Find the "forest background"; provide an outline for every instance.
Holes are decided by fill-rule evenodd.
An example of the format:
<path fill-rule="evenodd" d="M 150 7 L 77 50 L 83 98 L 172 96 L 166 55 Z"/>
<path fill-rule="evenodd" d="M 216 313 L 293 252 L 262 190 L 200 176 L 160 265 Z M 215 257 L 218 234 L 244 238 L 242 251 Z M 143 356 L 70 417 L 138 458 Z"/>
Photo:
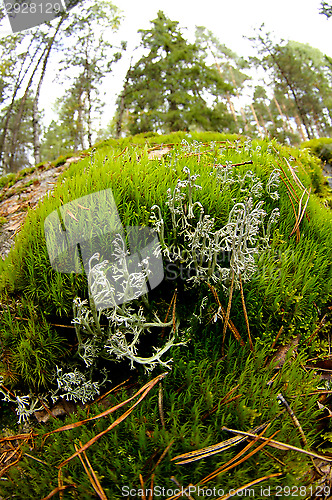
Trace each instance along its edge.
<path fill-rule="evenodd" d="M 332 125 L 332 57 L 306 43 L 279 39 L 262 25 L 245 35 L 246 41 L 252 48 L 252 55 L 244 57 L 225 45 L 219 33 L 214 33 L 201 26 L 191 35 L 186 28 L 160 10 L 147 29 L 139 31 L 140 41 L 136 48 L 127 47 L 127 41 L 119 38 L 124 19 L 120 9 L 107 1 L 84 0 L 52 21 L 29 30 L 0 37 L 0 174 L 17 171 L 23 168 L 91 147 L 95 142 L 112 136 L 117 137 L 134 133 L 151 132 L 166 133 L 179 130 L 196 131 L 210 130 L 244 134 L 250 137 L 275 137 L 279 142 L 296 145 L 305 140 L 320 137 L 331 137 Z M 117 74 L 121 59 L 128 63 L 122 83 L 122 89 L 115 97 L 108 85 Z M 325 19 L 328 33 L 332 7 L 328 2 L 317 3 L 317 16 Z M 63 95 L 55 96 L 50 82 L 53 78 L 63 90 Z M 109 115 L 105 126 L 105 110 L 112 100 L 114 113 Z M 2 8 L 0 15 L 0 29 L 6 25 L 6 14 Z M 109 87 L 105 93 L 105 80 Z"/>

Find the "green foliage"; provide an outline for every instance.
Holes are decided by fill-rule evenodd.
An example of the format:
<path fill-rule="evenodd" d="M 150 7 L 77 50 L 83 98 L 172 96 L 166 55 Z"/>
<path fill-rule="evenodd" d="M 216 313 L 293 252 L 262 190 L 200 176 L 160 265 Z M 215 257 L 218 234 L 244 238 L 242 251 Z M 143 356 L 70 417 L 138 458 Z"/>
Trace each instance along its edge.
<path fill-rule="evenodd" d="M 0 263 L 2 293 L 8 293 L 36 306 L 41 324 L 45 324 L 44 316 L 52 323 L 69 323 L 72 317 L 72 304 L 75 297 L 88 298 L 86 278 L 84 274 L 63 274 L 51 269 L 46 246 L 43 225 L 46 216 L 63 204 L 87 194 L 111 187 L 123 225 L 152 225 L 150 208 L 158 203 L 164 215 L 165 233 L 168 244 L 172 244 L 172 218 L 166 207 L 167 189 L 176 187 L 177 178 L 182 178 L 184 165 L 198 175 L 202 190 L 192 192 L 192 201 L 201 203 L 206 213 L 215 218 L 215 230 L 219 229 L 227 223 L 229 213 L 234 204 L 234 198 L 240 200 L 241 192 L 231 188 L 220 190 L 220 184 L 209 174 L 214 164 L 228 165 L 252 161 L 251 170 L 266 184 L 272 171 L 281 166 L 300 198 L 302 191 L 294 184 L 287 162 L 297 167 L 297 174 L 303 184 L 320 194 L 321 178 L 319 163 L 308 153 L 265 141 L 245 141 L 234 136 L 224 136 L 212 133 L 190 135 L 178 132 L 167 136 L 152 135 L 148 138 L 142 135 L 116 141 L 111 139 L 98 145 L 93 153 L 63 172 L 55 189 L 35 210 L 29 212 L 24 226 L 18 235 L 16 245 L 4 263 Z M 244 283 L 244 291 L 250 323 L 258 343 L 265 346 L 271 343 L 283 325 L 285 342 L 296 331 L 302 331 L 304 341 L 313 333 L 317 324 L 317 307 L 324 308 L 329 300 L 331 289 L 331 215 L 313 193 L 310 198 L 307 209 L 311 222 L 304 217 L 300 225 L 301 237 L 298 243 L 289 235 L 296 222 L 285 184 L 281 183 L 279 207 L 281 213 L 280 220 L 270 239 L 271 248 L 262 253 L 257 261 L 258 267 L 250 282 Z M 168 279 L 151 295 L 152 305 L 166 299 L 169 303 L 176 287 L 181 291 L 177 303 L 181 332 L 189 328 L 191 333 L 202 329 L 193 317 L 189 320 L 188 311 L 199 316 L 201 303 L 206 294 L 212 307 L 212 296 L 204 283 L 196 293 L 185 289 L 183 280 L 179 275 L 176 280 Z M 12 358 L 10 370 L 16 374 L 12 382 L 35 386 L 47 384 L 51 376 L 53 361 L 58 354 L 56 344 L 41 343 L 41 352 L 49 361 L 39 383 L 36 368 L 39 366 L 24 347 L 24 355 Z M 232 317 L 243 339 L 248 337 L 242 310 L 240 292 L 236 291 L 233 298 Z M 173 143 L 171 151 L 161 159 L 148 159 L 148 146 Z M 2 320 L 2 340 L 11 353 L 13 345 L 4 334 L 9 325 Z M 264 209 L 269 214 L 275 206 L 274 201 L 264 194 Z M 74 340 L 72 330 L 67 330 L 67 340 L 62 346 L 64 353 Z M 234 166 L 234 173 L 243 176 L 248 169 L 247 165 Z M 227 304 L 227 289 L 218 289 L 223 305 Z M 211 329 L 217 335 L 222 328 L 218 322 Z M 41 335 L 47 339 L 51 335 L 43 326 Z M 65 358 L 64 362 L 78 366 L 77 361 Z M 29 319 L 31 313 L 27 311 L 21 316 Z M 160 317 L 166 317 L 167 305 Z M 26 370 L 29 362 L 33 363 L 31 370 Z M 209 330 L 203 328 L 203 339 Z M 24 375 L 26 371 L 33 375 Z"/>
<path fill-rule="evenodd" d="M 328 18 L 332 17 L 332 6 L 329 2 L 323 1 L 321 3 L 321 8 L 320 13 L 324 15 Z"/>
<path fill-rule="evenodd" d="M 231 86 L 226 84 L 218 73 L 216 68 L 207 66 L 198 46 L 190 43 L 184 38 L 177 22 L 169 20 L 160 10 L 157 18 L 152 21 L 152 28 L 148 30 L 140 30 L 142 37 L 141 45 L 147 53 L 128 71 L 128 79 L 123 92 L 123 102 L 118 105 L 129 110 L 131 122 L 127 125 L 131 133 L 137 133 L 149 131 L 161 131 L 165 133 L 173 131 L 195 128 L 202 130 L 227 130 L 230 118 L 226 109 L 220 98 L 227 91 L 232 91 Z M 212 107 L 207 104 L 206 93 L 210 94 L 214 101 Z"/>
<path fill-rule="evenodd" d="M 270 33 L 264 32 L 263 24 L 254 37 L 249 38 L 255 46 L 260 57 L 254 57 L 253 61 L 257 66 L 261 66 L 269 74 L 275 95 L 281 103 L 288 121 L 288 117 L 294 117 L 301 136 L 303 136 L 302 125 L 309 140 L 314 138 L 318 130 L 319 135 L 331 135 L 331 68 L 327 59 L 323 53 L 307 44 L 290 41 L 275 41 Z"/>
<path fill-rule="evenodd" d="M 309 141 L 304 142 L 301 144 L 301 148 L 305 148 L 309 149 L 311 153 L 319 157 L 323 161 L 328 163 L 332 161 L 332 138 L 324 138 L 313 139 Z"/>
<path fill-rule="evenodd" d="M 235 456 L 246 443 L 187 465 L 177 465 L 170 460 L 177 455 L 218 443 L 233 436 L 222 430 L 223 426 L 246 431 L 262 423 L 271 422 L 271 426 L 264 435 L 269 436 L 278 429 L 277 440 L 302 448 L 299 434 L 288 413 L 282 411 L 276 396 L 281 392 L 301 423 L 310 448 L 316 439 L 315 419 L 319 414 L 316 404 L 318 396 L 309 394 L 316 388 L 317 380 L 313 374 L 304 372 L 300 365 L 306 361 L 301 357 L 294 361 L 289 357 L 274 382 L 270 382 L 274 374 L 273 366 L 263 367 L 266 352 L 262 350 L 254 357 L 239 351 L 232 341 L 228 346 L 227 357 L 220 359 L 217 339 L 211 339 L 211 343 L 194 343 L 186 353 L 179 349 L 175 354 L 174 370 L 162 381 L 164 427 L 161 422 L 158 407 L 158 392 L 154 389 L 124 421 L 97 441 L 86 452 L 92 467 L 99 478 L 107 497 L 117 500 L 123 498 L 123 487 L 140 488 L 139 475 L 141 473 L 149 488 L 151 473 L 155 473 L 154 484 L 174 489 L 173 476 L 185 487 L 190 483 L 196 484 L 210 473 Z M 8 481 L 2 481 L 2 494 L 8 497 L 19 490 L 23 498 L 44 498 L 58 485 L 58 465 L 75 452 L 74 444 L 85 443 L 113 423 L 128 407 L 74 429 L 53 434 L 43 441 L 43 434 L 102 412 L 105 407 L 94 405 L 70 416 L 64 421 L 53 419 L 45 426 L 35 429 L 34 450 L 25 447 L 18 467 L 11 468 L 7 474 Z M 273 457 L 258 453 L 230 472 L 221 474 L 216 481 L 208 482 L 207 487 L 218 486 L 226 491 L 237 488 L 254 479 L 271 473 L 282 472 L 283 476 L 269 480 L 271 485 L 291 486 L 298 484 L 298 477 L 311 466 L 308 457 L 290 451 L 272 450 Z M 64 491 L 64 498 L 93 498 L 92 486 L 77 457 L 62 468 L 63 483 L 77 485 Z M 128 392 L 124 390 L 108 397 L 108 406 L 114 406 L 128 398 Z M 158 460 L 169 444 L 169 450 L 158 465 Z M 259 487 L 254 497 L 261 499 Z M 139 378 L 138 387 L 143 382 Z"/>

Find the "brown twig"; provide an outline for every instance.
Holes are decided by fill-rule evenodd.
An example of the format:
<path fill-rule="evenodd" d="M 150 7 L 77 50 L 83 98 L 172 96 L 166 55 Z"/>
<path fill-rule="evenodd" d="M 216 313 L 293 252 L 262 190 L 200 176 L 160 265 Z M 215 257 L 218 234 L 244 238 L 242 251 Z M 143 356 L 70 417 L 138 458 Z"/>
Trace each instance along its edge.
<path fill-rule="evenodd" d="M 164 323 L 166 323 L 170 312 L 173 305 L 173 302 L 176 302 L 177 290 L 176 288 L 167 311 Z M 165 330 L 165 327 L 163 327 L 161 333 L 161 339 L 163 339 Z M 174 324 L 174 320 L 175 310 L 173 307 L 173 323 L 174 333 L 175 331 Z"/>
<path fill-rule="evenodd" d="M 158 401 L 158 408 L 161 422 L 163 427 L 165 428 L 165 423 L 163 407 L 163 391 L 161 382 L 159 382 Z"/>
<path fill-rule="evenodd" d="M 249 323 L 246 307 L 244 297 L 244 295 L 242 283 L 241 272 L 239 275 L 240 286 L 240 290 L 242 303 L 244 314 L 246 324 L 247 328 L 249 342 L 250 348 L 253 353 L 254 349 L 254 348 L 251 337 Z"/>
<path fill-rule="evenodd" d="M 305 446 L 308 444 L 304 433 L 299 421 L 291 408 L 288 403 L 283 396 L 281 392 L 277 395 L 277 399 L 284 405 L 294 424 L 297 429 L 298 429 L 301 436 L 302 445 Z"/>
<path fill-rule="evenodd" d="M 233 290 L 234 286 L 234 282 L 235 274 L 233 269 L 232 271 L 232 278 L 230 290 L 229 295 L 228 305 L 227 307 L 226 316 L 224 320 L 223 330 L 222 335 L 222 347 L 221 352 L 222 350 L 222 357 L 224 354 L 224 345 L 226 332 L 230 315 L 231 306 Z"/>
<path fill-rule="evenodd" d="M 321 320 L 318 326 L 314 332 L 313 332 L 308 341 L 308 345 L 310 346 L 312 342 L 315 337 L 319 332 L 324 325 L 325 323 L 325 319 L 327 315 L 327 313 L 326 313 Z"/>
<path fill-rule="evenodd" d="M 279 330 L 274 341 L 273 342 L 271 348 L 271 350 L 273 350 L 279 339 L 284 329 L 284 326 L 282 325 Z"/>

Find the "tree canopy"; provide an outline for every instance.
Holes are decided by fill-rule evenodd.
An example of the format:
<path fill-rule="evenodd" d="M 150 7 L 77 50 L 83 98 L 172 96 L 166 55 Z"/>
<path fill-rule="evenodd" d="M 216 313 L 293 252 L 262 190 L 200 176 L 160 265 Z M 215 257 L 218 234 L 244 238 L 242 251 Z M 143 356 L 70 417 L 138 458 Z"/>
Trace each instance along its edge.
<path fill-rule="evenodd" d="M 163 12 L 159 10 L 157 18 L 152 21 L 152 27 L 147 30 L 140 30 L 142 39 L 140 44 L 145 53 L 130 69 L 127 76 L 127 84 L 123 94 L 123 105 L 129 111 L 131 120 L 129 128 L 132 133 L 152 131 L 160 131 L 164 132 L 182 130 L 197 127 L 207 130 L 219 130 L 227 126 L 231 118 L 225 106 L 222 102 L 226 92 L 232 90 L 231 86 L 222 79 L 216 68 L 207 65 L 199 46 L 186 40 L 183 35 L 178 22 L 170 20 Z"/>

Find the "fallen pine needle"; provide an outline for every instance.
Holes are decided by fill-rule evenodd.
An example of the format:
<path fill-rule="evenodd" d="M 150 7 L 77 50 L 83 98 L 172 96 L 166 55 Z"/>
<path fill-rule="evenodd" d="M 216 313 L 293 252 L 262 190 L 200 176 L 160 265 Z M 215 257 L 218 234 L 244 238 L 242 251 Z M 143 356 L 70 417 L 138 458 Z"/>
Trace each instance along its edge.
<path fill-rule="evenodd" d="M 86 450 L 100 438 L 119 424 L 129 416 L 135 407 L 139 405 L 139 404 L 145 397 L 150 391 L 167 373 L 165 373 L 158 376 L 147 384 L 141 389 L 137 392 L 135 396 L 136 396 L 144 390 L 143 394 L 140 397 L 126 412 L 117 419 L 108 427 L 103 431 L 98 434 L 92 438 L 84 445 L 71 456 L 62 462 L 58 467 L 62 467 L 78 455 Z"/>
<path fill-rule="evenodd" d="M 228 449 L 232 447 L 237 445 L 246 440 L 246 437 L 235 437 L 210 446 L 203 448 L 199 450 L 195 450 L 184 454 L 178 455 L 170 460 L 174 461 L 179 460 L 176 465 L 179 465 L 193 462 L 194 461 L 202 459 Z M 265 423 L 253 429 L 253 432 L 260 432 L 266 429 L 268 425 Z"/>
<path fill-rule="evenodd" d="M 264 448 L 272 439 L 279 431 L 277 431 L 269 438 L 267 438 L 268 442 L 264 442 L 255 449 L 251 450 L 248 454 L 243 457 L 242 456 L 247 451 L 257 442 L 259 438 L 251 442 L 233 458 L 215 471 L 207 476 L 198 483 L 204 484 L 215 478 L 220 474 L 228 471 L 239 465 Z M 259 435 L 260 438 L 267 429 L 266 427 Z"/>
<path fill-rule="evenodd" d="M 87 475 L 94 490 L 97 494 L 101 500 L 108 500 L 104 491 L 102 488 L 98 478 L 97 477 L 89 461 L 85 452 L 83 452 L 83 456 L 86 462 L 85 464 L 80 452 L 79 455 L 78 455 Z M 77 452 L 78 451 L 78 447 L 75 443 L 74 445 Z M 82 444 L 80 441 L 80 445 L 82 448 Z"/>
<path fill-rule="evenodd" d="M 101 418 L 110 414 L 119 409 L 129 402 L 130 402 L 147 389 L 151 384 L 151 388 L 168 373 L 163 373 L 151 381 L 146 384 L 141 388 L 132 396 L 126 400 L 111 408 L 97 415 L 72 424 L 68 424 L 52 431 L 48 433 L 44 434 L 43 438 L 44 442 L 49 435 L 78 427 L 90 421 Z"/>
<path fill-rule="evenodd" d="M 276 474 L 271 474 L 267 476 L 262 477 L 251 482 L 246 484 L 243 486 L 235 490 L 236 491 L 232 490 L 232 493 L 229 493 L 218 498 L 215 500 L 226 500 L 231 497 L 242 491 L 263 481 L 267 480 L 271 478 L 276 477 L 283 475 L 283 473 L 274 473 Z"/>
<path fill-rule="evenodd" d="M 328 462 L 332 462 L 332 458 L 327 457 L 310 452 L 297 447 L 280 442 L 279 441 L 271 440 L 268 444 L 273 447 L 275 447 L 282 450 L 289 450 L 296 451 L 321 460 Z M 223 430 L 236 434 L 246 436 L 253 438 L 257 438 L 258 436 L 254 434 L 236 430 L 230 429 L 226 427 L 222 427 L 222 431 Z M 258 439 L 267 440 L 267 438 L 261 437 Z"/>
<path fill-rule="evenodd" d="M 57 487 L 53 490 L 45 497 L 40 500 L 48 500 L 58 493 L 61 492 L 66 489 L 71 487 L 75 487 L 76 489 L 76 484 L 72 484 L 59 487 Z"/>

